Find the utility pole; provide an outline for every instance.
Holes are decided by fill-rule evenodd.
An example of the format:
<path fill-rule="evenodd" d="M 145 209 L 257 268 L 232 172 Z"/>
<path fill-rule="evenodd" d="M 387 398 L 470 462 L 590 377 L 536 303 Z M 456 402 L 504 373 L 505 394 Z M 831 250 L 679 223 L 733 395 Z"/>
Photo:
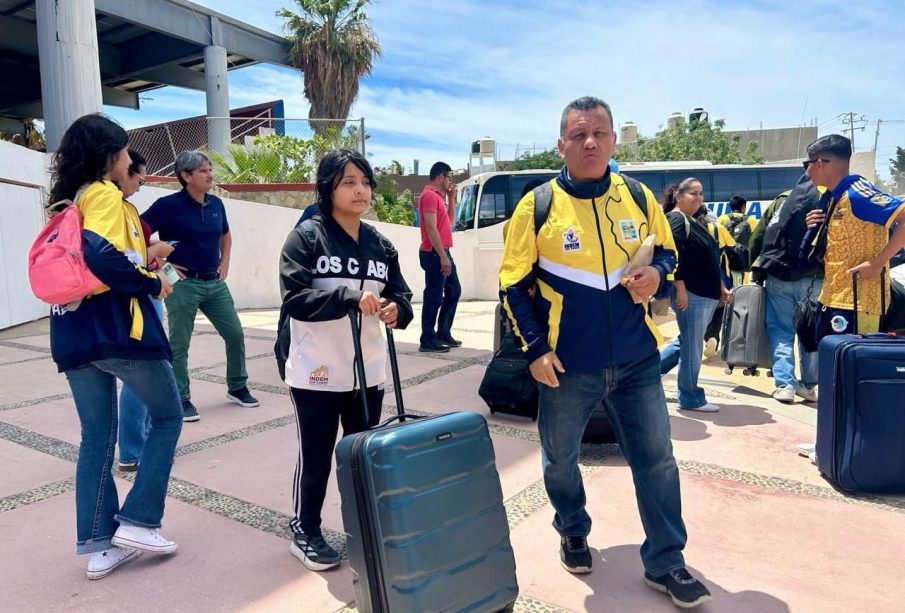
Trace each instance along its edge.
<path fill-rule="evenodd" d="M 853 152 L 855 149 L 855 144 L 854 133 L 856 129 L 864 131 L 867 121 L 865 115 L 861 114 L 856 115 L 853 111 L 847 113 L 843 113 L 838 116 L 842 121 L 843 125 L 848 127 L 844 129 L 849 132 Z"/>
<path fill-rule="evenodd" d="M 876 152 L 877 150 L 880 128 L 882 121 L 883 120 L 879 119 L 877 121 L 877 126 L 875 136 L 875 140 L 873 148 L 873 151 Z"/>

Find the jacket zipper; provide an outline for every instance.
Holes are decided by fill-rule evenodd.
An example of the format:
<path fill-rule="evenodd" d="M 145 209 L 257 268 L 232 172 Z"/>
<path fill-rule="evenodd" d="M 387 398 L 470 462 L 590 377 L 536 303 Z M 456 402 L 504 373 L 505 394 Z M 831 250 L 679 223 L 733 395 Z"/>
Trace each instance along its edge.
<path fill-rule="evenodd" d="M 606 319 L 606 326 L 608 330 L 610 325 L 611 303 L 610 288 L 608 276 L 608 270 L 606 262 L 604 242 L 601 231 L 599 214 L 596 207 L 596 198 L 591 197 L 591 201 L 596 223 L 596 228 L 601 251 L 601 257 L 604 275 L 604 285 L 606 289 L 606 297 L 607 311 L 605 315 Z M 612 335 L 607 334 L 607 344 L 609 351 L 609 358 L 608 363 L 612 365 L 614 358 L 612 343 Z"/>

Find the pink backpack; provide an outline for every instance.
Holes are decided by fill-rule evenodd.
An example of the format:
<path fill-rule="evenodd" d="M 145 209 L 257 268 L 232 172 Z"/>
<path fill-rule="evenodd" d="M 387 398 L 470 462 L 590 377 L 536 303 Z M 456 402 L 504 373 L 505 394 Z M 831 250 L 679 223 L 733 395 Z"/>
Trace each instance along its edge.
<path fill-rule="evenodd" d="M 71 203 L 50 220 L 37 237 L 29 251 L 28 268 L 30 285 L 35 296 L 46 303 L 58 305 L 71 303 L 82 299 L 105 286 L 89 269 L 85 261 L 82 237 L 82 217 L 77 207 Z"/>

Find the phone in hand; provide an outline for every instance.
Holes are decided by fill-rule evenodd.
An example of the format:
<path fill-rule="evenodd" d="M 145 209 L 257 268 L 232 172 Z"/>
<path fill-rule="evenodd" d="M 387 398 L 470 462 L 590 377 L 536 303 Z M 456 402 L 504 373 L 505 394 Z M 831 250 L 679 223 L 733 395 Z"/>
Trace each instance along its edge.
<path fill-rule="evenodd" d="M 171 247 L 176 248 L 180 241 L 176 240 L 172 240 L 174 241 L 163 241 L 165 242 L 171 246 Z"/>

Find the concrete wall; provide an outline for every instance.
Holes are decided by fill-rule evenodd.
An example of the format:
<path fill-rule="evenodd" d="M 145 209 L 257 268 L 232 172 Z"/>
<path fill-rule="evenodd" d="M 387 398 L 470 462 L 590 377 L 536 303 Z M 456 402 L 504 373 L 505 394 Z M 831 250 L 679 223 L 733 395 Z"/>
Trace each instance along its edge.
<path fill-rule="evenodd" d="M 817 138 L 817 126 L 801 127 L 767 129 L 757 130 L 733 131 L 724 132 L 730 139 L 735 135 L 740 135 L 740 152 L 746 151 L 749 142 L 753 141 L 758 143 L 758 151 L 764 158 L 768 162 L 800 159 L 806 157 L 806 147 Z"/>
<path fill-rule="evenodd" d="M 49 180 L 47 169 L 48 156 L 7 142 L 0 141 L 0 329 L 38 319 L 49 314 L 49 306 L 35 298 L 31 291 L 27 273 L 27 258 L 29 248 L 45 222 L 44 208 Z"/>
<path fill-rule="evenodd" d="M 851 173 L 860 175 L 872 182 L 876 181 L 876 151 L 866 151 L 862 152 L 854 152 L 850 164 Z"/>

